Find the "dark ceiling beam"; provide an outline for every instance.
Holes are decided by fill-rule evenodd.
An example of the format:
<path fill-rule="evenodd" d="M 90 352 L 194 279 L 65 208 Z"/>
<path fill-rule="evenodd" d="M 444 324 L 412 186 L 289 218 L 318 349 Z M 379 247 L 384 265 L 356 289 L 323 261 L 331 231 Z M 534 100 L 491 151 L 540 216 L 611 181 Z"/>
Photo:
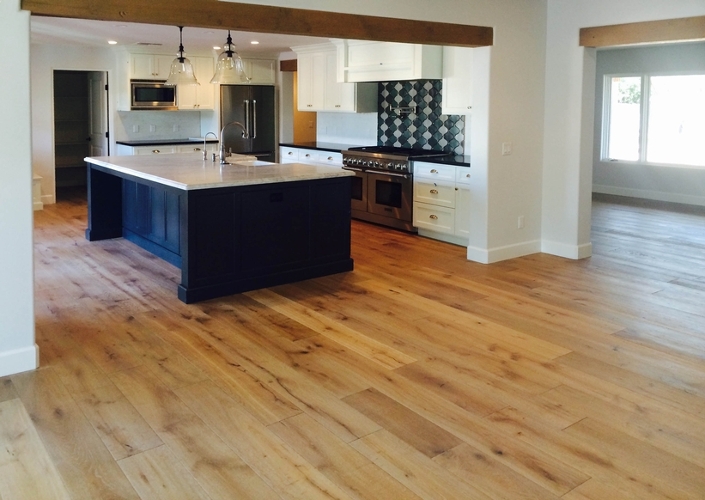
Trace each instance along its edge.
<path fill-rule="evenodd" d="M 236 31 L 285 34 L 333 38 L 386 41 L 475 47 L 493 45 L 493 28 L 487 27 L 381 17 L 239 3 L 226 2 L 215 0 L 152 0 L 148 1 L 120 0 L 21 0 L 22 9 L 30 11 L 33 15 L 95 20 L 141 23 L 219 29 L 231 29 Z"/>

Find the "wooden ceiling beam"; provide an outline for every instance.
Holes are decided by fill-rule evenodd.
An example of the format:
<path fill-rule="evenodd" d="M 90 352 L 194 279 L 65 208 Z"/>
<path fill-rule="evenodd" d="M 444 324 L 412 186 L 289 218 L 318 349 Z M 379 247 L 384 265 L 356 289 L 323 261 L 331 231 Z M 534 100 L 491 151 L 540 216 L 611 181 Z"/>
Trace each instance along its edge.
<path fill-rule="evenodd" d="M 231 29 L 236 31 L 284 34 L 336 38 L 476 47 L 493 45 L 493 28 L 487 27 L 360 15 L 210 0 L 151 0 L 147 2 L 132 0 L 28 0 L 21 0 L 22 9 L 30 11 L 33 15 L 95 20 L 127 22 L 220 29 Z"/>
<path fill-rule="evenodd" d="M 705 40 L 705 16 L 643 22 L 584 28 L 580 29 L 580 45 L 587 47 L 601 47 L 666 42 Z"/>

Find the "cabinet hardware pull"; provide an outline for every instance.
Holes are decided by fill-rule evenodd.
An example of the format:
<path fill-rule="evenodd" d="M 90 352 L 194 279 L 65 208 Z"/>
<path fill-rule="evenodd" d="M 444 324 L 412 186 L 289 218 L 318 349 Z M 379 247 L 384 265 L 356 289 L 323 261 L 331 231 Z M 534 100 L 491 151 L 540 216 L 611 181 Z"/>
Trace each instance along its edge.
<path fill-rule="evenodd" d="M 156 154 L 160 153 L 160 150 L 156 149 L 151 151 L 153 152 L 152 153 Z"/>
<path fill-rule="evenodd" d="M 330 155 L 327 159 L 328 161 L 332 161 L 333 159 L 332 155 L 331 157 Z"/>
<path fill-rule="evenodd" d="M 290 151 L 286 154 L 291 155 L 293 155 L 293 153 L 294 152 Z"/>
<path fill-rule="evenodd" d="M 466 174 L 466 178 L 471 178 L 471 175 L 470 174 Z"/>
<path fill-rule="evenodd" d="M 433 174 L 437 174 L 439 172 L 435 169 L 433 169 L 429 172 Z"/>
<path fill-rule="evenodd" d="M 438 194 L 438 190 L 435 189 L 431 189 L 430 192 L 432 194 Z"/>
<path fill-rule="evenodd" d="M 438 216 L 434 215 L 430 215 L 429 218 L 433 220 L 437 220 L 438 218 Z"/>

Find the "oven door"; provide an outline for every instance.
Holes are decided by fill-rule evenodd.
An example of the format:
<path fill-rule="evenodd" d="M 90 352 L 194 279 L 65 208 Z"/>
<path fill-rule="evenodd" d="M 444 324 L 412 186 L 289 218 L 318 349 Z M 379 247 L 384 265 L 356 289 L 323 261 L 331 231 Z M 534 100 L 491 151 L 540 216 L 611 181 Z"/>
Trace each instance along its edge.
<path fill-rule="evenodd" d="M 411 175 L 381 172 L 367 171 L 368 179 L 368 211 L 375 214 L 392 218 L 403 221 L 412 222 L 412 216 L 413 181 Z"/>
<path fill-rule="evenodd" d="M 367 205 L 368 179 L 367 175 L 363 170 L 349 167 L 341 167 L 345 170 L 353 171 L 356 176 L 351 178 L 351 210 L 356 211 L 367 212 Z"/>

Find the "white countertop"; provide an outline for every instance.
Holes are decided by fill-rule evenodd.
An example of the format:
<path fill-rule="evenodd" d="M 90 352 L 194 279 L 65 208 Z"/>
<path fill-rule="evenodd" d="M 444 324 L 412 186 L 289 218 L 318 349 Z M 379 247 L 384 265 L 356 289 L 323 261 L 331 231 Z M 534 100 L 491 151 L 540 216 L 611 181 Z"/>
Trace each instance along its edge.
<path fill-rule="evenodd" d="M 355 174 L 341 168 L 322 165 L 320 166 L 297 163 L 278 164 L 252 160 L 251 157 L 242 155 L 242 161 L 221 166 L 218 161 L 212 162 L 210 158 L 204 161 L 201 153 L 185 153 L 179 154 L 88 157 L 85 161 L 112 170 L 180 189 L 191 190 L 309 180 L 338 177 L 352 176 Z"/>

